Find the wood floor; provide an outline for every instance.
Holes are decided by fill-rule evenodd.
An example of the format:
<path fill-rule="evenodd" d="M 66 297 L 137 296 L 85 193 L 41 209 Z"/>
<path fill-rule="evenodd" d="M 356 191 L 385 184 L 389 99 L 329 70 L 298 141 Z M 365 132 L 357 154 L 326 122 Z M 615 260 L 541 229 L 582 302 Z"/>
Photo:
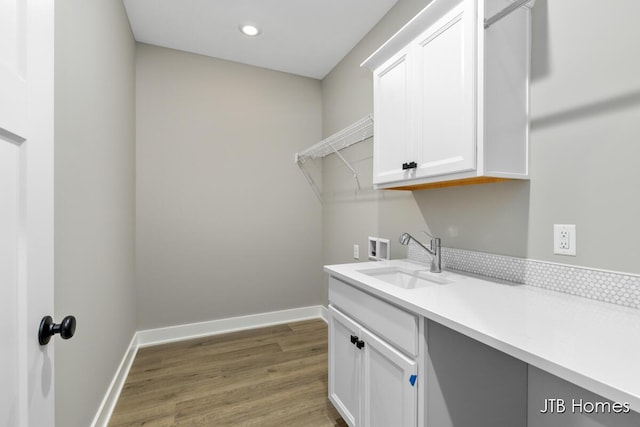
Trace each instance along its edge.
<path fill-rule="evenodd" d="M 327 399 L 327 324 L 321 320 L 307 321 L 221 335 L 140 349 L 133 364 L 110 422 L 110 427 L 131 426 L 319 426 L 347 426 Z"/>

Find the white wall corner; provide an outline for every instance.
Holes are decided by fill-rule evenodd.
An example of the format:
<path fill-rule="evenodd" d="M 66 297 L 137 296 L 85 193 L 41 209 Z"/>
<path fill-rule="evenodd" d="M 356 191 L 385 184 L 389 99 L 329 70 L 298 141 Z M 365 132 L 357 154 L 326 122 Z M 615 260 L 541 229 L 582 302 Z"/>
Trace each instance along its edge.
<path fill-rule="evenodd" d="M 104 397 L 92 422 L 90 427 L 107 427 L 108 424 L 121 392 L 136 355 L 139 347 L 137 333 L 134 334 L 121 362 L 117 369 Z"/>
<path fill-rule="evenodd" d="M 320 306 L 321 312 L 321 316 L 323 321 L 324 320 L 328 325 L 328 311 L 327 307 L 323 306 Z"/>

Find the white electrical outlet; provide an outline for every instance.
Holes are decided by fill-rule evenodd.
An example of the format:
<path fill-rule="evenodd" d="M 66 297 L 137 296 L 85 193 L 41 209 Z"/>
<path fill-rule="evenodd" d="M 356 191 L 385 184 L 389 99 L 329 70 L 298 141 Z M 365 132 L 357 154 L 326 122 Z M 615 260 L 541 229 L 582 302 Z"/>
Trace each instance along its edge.
<path fill-rule="evenodd" d="M 554 254 L 576 256 L 576 225 L 568 224 L 554 224 Z"/>
<path fill-rule="evenodd" d="M 360 260 L 359 259 L 359 246 L 358 244 L 354 244 L 353 249 L 353 255 L 354 259 Z"/>

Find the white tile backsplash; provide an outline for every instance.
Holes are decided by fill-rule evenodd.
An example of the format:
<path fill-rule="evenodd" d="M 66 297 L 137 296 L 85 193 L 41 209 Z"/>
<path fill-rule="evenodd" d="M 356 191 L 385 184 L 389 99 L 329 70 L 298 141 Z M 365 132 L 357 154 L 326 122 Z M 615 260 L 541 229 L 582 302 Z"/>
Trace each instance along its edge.
<path fill-rule="evenodd" d="M 640 276 L 636 275 L 547 262 L 466 250 L 442 247 L 442 260 L 443 268 L 471 273 L 512 282 L 524 284 L 630 307 L 640 309 Z M 408 248 L 408 258 L 419 262 L 430 263 L 430 257 L 425 251 L 412 241 Z"/>

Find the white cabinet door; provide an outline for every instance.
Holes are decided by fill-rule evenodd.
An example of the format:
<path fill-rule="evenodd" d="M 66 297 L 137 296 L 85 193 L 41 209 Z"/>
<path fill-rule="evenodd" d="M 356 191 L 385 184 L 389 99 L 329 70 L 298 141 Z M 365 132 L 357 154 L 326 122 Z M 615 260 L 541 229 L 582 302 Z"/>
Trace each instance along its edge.
<path fill-rule="evenodd" d="M 351 341 L 353 336 L 357 336 L 359 332 L 359 326 L 329 305 L 329 398 L 346 422 L 353 427 L 359 425 L 360 402 L 361 362 L 362 352 Z"/>
<path fill-rule="evenodd" d="M 405 427 L 417 427 L 417 361 L 408 358 L 391 346 L 340 312 L 330 305 L 329 310 L 329 398 L 349 426 L 384 427 L 392 426 Z"/>
<path fill-rule="evenodd" d="M 372 427 L 386 427 L 390 426 L 405 427 L 415 427 L 417 423 L 417 362 L 407 358 L 392 347 L 366 330 L 361 330 L 360 340 L 365 341 L 363 363 L 364 370 L 363 417 L 365 426 Z"/>
<path fill-rule="evenodd" d="M 408 178 L 409 173 L 402 168 L 403 163 L 412 161 L 412 142 L 415 138 L 412 134 L 412 127 L 410 121 L 411 103 L 413 97 L 410 92 L 412 66 L 409 59 L 411 46 L 407 46 L 375 70 L 373 75 L 374 89 L 374 183 L 391 182 Z"/>
<path fill-rule="evenodd" d="M 415 40 L 416 65 L 420 78 L 416 79 L 416 94 L 419 98 L 416 116 L 419 145 L 417 178 L 465 171 L 475 169 L 476 165 L 475 112 L 476 75 L 474 38 L 475 24 L 474 2 L 463 2 L 445 15 Z"/>

